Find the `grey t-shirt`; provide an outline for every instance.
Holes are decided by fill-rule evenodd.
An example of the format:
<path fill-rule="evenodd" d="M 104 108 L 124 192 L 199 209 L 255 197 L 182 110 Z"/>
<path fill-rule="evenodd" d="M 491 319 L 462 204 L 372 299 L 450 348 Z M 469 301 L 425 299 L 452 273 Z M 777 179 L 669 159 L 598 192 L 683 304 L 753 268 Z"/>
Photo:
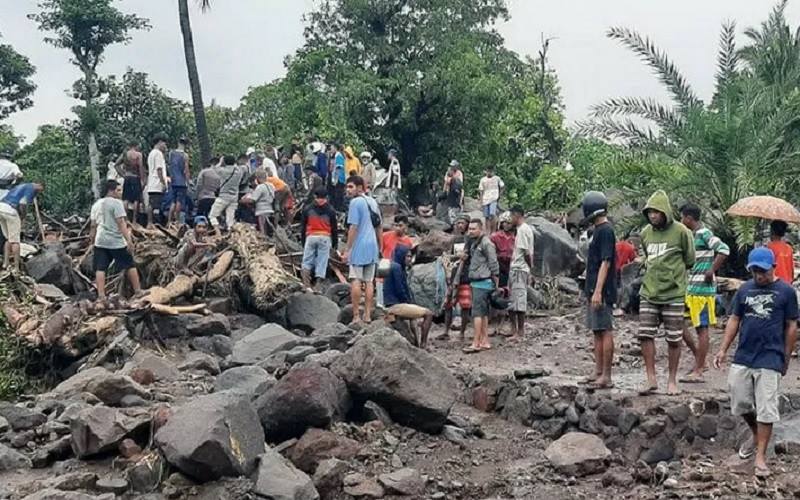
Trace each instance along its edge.
<path fill-rule="evenodd" d="M 241 168 L 237 165 L 225 165 L 219 169 L 218 173 L 221 181 L 221 185 L 219 195 L 220 198 L 226 201 L 235 201 L 238 199 L 239 191 L 239 186 L 243 173 Z"/>
<path fill-rule="evenodd" d="M 198 200 L 212 198 L 216 198 L 216 192 L 220 187 L 221 180 L 216 169 L 212 167 L 205 168 L 199 173 L 197 181 L 197 196 Z"/>
<path fill-rule="evenodd" d="M 251 198 L 255 204 L 255 215 L 257 216 L 275 213 L 273 207 L 274 195 L 274 188 L 270 182 L 264 182 L 266 183 L 259 184 L 251 194 Z"/>
<path fill-rule="evenodd" d="M 530 267 L 525 259 L 527 255 L 532 255 L 534 251 L 534 236 L 533 229 L 526 223 L 522 223 L 517 229 L 515 240 L 515 244 L 510 265 L 510 270 L 517 270 L 527 272 L 531 271 Z"/>
<path fill-rule="evenodd" d="M 126 212 L 123 204 L 121 200 L 114 198 L 107 197 L 95 202 L 91 210 L 91 217 L 97 228 L 94 244 L 97 247 L 107 249 L 118 249 L 125 248 L 127 244 L 117 224 L 117 219 L 126 217 Z"/>

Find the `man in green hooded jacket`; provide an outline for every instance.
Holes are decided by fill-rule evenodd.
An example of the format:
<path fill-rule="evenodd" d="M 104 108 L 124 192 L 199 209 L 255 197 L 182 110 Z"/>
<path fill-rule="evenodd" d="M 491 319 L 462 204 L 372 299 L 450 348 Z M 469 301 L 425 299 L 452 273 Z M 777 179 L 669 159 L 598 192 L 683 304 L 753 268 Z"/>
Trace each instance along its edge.
<path fill-rule="evenodd" d="M 645 272 L 640 292 L 641 301 L 639 317 L 640 325 L 638 335 L 642 348 L 647 380 L 640 394 L 653 394 L 658 388 L 655 369 L 655 339 L 659 332 L 659 326 L 663 323 L 668 345 L 668 395 L 678 394 L 677 375 L 681 347 L 685 301 L 688 280 L 686 271 L 694 266 L 695 252 L 692 234 L 684 225 L 674 220 L 673 211 L 667 194 L 660 189 L 650 197 L 643 211 L 649 223 L 640 234 L 645 257 Z"/>

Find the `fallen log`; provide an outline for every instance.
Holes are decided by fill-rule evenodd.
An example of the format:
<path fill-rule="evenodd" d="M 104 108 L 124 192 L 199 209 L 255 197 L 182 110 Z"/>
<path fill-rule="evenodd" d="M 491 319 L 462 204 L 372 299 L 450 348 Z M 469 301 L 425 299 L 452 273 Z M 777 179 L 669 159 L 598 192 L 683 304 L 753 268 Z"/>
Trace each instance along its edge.
<path fill-rule="evenodd" d="M 188 313 L 192 313 L 204 310 L 208 305 L 204 303 L 187 306 L 172 306 L 161 304 L 151 304 L 151 310 L 162 314 L 173 315 L 178 315 Z"/>

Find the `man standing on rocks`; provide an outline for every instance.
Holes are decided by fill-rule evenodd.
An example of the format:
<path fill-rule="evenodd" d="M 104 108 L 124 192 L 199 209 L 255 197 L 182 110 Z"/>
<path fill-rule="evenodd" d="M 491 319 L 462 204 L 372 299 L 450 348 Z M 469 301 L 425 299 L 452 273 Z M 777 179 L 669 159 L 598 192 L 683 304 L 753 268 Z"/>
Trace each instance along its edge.
<path fill-rule="evenodd" d="M 488 166 L 485 170 L 485 176 L 479 181 L 479 192 L 483 209 L 483 215 L 487 222 L 487 229 L 490 235 L 495 230 L 498 208 L 498 203 L 504 189 L 505 185 L 501 178 L 495 175 L 493 166 Z"/>
<path fill-rule="evenodd" d="M 116 172 L 123 177 L 123 192 L 122 199 L 126 203 L 128 211 L 128 217 L 130 221 L 135 222 L 140 210 L 143 199 L 142 191 L 145 183 L 146 175 L 144 165 L 143 156 L 140 150 L 138 141 L 132 139 L 128 144 L 126 151 L 122 153 L 116 161 L 114 165 Z"/>
<path fill-rule="evenodd" d="M 25 183 L 14 186 L 0 201 L 0 230 L 5 237 L 3 256 L 3 267 L 9 271 L 9 264 L 13 262 L 12 272 L 18 273 L 20 269 L 20 245 L 22 222 L 25 218 L 27 206 L 33 203 L 36 196 L 44 190 L 44 185 L 37 183 Z"/>
<path fill-rule="evenodd" d="M 779 394 L 781 377 L 786 374 L 797 338 L 798 301 L 793 287 L 774 275 L 775 255 L 767 248 L 761 247 L 750 251 L 747 268 L 752 274 L 752 279 L 743 284 L 735 295 L 732 306 L 732 314 L 726 326 L 724 338 L 719 351 L 714 360 L 714 366 L 719 369 L 726 362 L 728 349 L 739 333 L 739 342 L 728 376 L 732 414 L 742 416 L 752 432 L 752 440 L 745 443 L 739 448 L 739 456 L 745 460 L 755 454 L 755 475 L 760 478 L 771 475 L 766 463 L 766 452 L 771 437 L 773 424 L 779 420 Z"/>
<path fill-rule="evenodd" d="M 679 381 L 686 383 L 704 383 L 704 372 L 706 368 L 706 359 L 709 348 L 709 327 L 716 324 L 716 289 L 715 276 L 731 252 L 729 247 L 701 223 L 701 209 L 694 204 L 686 204 L 681 209 L 682 223 L 693 232 L 696 257 L 696 262 L 690 273 L 686 299 L 686 312 L 685 316 L 697 332 L 698 339 L 696 344 L 685 324 L 682 337 L 695 358 L 695 365 L 693 370 Z"/>
<path fill-rule="evenodd" d="M 148 166 L 148 178 L 146 186 L 146 190 L 148 195 L 148 225 L 151 226 L 154 221 L 154 212 L 157 208 L 160 216 L 163 197 L 168 185 L 166 160 L 164 155 L 167 150 L 167 144 L 165 136 L 157 136 L 154 140 L 154 146 L 148 156 L 147 162 Z"/>
<path fill-rule="evenodd" d="M 491 303 L 491 295 L 498 286 L 499 278 L 499 267 L 494 246 L 489 239 L 483 233 L 483 225 L 481 219 L 474 219 L 470 221 L 468 232 L 472 242 L 468 251 L 469 255 L 462 254 L 462 260 L 470 259 L 468 271 L 472 294 L 472 312 L 474 327 L 473 340 L 472 345 L 464 348 L 463 352 L 469 354 L 491 349 L 488 333 L 488 326 Z"/>
<path fill-rule="evenodd" d="M 444 190 L 446 194 L 446 202 L 448 210 L 448 223 L 454 224 L 462 210 L 464 194 L 463 190 L 464 178 L 463 174 L 460 169 L 460 163 L 456 160 L 452 160 L 444 179 Z"/>
<path fill-rule="evenodd" d="M 300 230 L 302 243 L 304 247 L 301 273 L 304 285 L 309 289 L 312 285 L 312 277 L 310 273 L 314 272 L 314 276 L 319 282 L 325 279 L 331 250 L 336 251 L 338 242 L 338 233 L 336 212 L 328 202 L 326 189 L 320 185 L 314 193 L 314 203 L 307 207 L 302 213 Z"/>
<path fill-rule="evenodd" d="M 349 226 L 346 250 L 342 257 L 350 265 L 349 276 L 351 283 L 351 299 L 353 311 L 353 322 L 358 323 L 363 321 L 369 324 L 374 304 L 374 278 L 380 250 L 379 244 L 382 240 L 381 222 L 379 207 L 373 198 L 364 195 L 365 191 L 365 186 L 363 178 L 356 176 L 352 176 L 347 181 L 346 185 L 347 195 L 350 199 L 347 222 Z M 360 308 L 362 284 L 365 290 L 364 314 L 362 318 Z"/>
<path fill-rule="evenodd" d="M 613 387 L 611 374 L 614 350 L 613 326 L 613 309 L 617 296 L 617 288 L 613 273 L 615 268 L 616 250 L 616 239 L 613 227 L 607 217 L 608 201 L 604 193 L 594 191 L 585 193 L 582 204 L 583 214 L 586 221 L 593 225 L 593 234 L 588 251 L 585 290 L 589 303 L 587 309 L 587 325 L 594 335 L 595 374 L 589 381 L 595 389 L 609 389 Z"/>
<path fill-rule="evenodd" d="M 655 393 L 658 388 L 655 367 L 656 350 L 655 339 L 659 332 L 659 327 L 663 322 L 668 348 L 668 382 L 667 395 L 679 395 L 677 376 L 682 339 L 684 306 L 687 287 L 687 270 L 693 266 L 695 261 L 695 251 L 691 233 L 685 226 L 673 219 L 673 211 L 667 194 L 660 189 L 651 196 L 643 211 L 650 224 L 642 230 L 641 237 L 645 260 L 645 271 L 640 291 L 641 298 L 639 319 L 640 323 L 638 334 L 641 344 L 647 379 L 646 384 L 640 391 L 643 396 Z"/>
<path fill-rule="evenodd" d="M 534 244 L 534 236 L 533 229 L 526 223 L 524 210 L 521 206 L 517 205 L 511 209 L 511 224 L 516 227 L 516 234 L 510 267 L 509 280 L 508 284 L 510 291 L 510 307 L 511 335 L 510 340 L 515 340 L 524 335 L 525 331 L 525 322 L 527 311 L 527 293 L 533 264 Z"/>

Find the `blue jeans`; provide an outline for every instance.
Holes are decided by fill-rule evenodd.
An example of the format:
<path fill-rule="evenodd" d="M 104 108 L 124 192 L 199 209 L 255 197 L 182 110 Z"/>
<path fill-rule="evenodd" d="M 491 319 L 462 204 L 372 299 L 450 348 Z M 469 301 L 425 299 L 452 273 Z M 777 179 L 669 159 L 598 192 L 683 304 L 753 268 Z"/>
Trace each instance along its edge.
<path fill-rule="evenodd" d="M 302 268 L 308 270 L 314 270 L 316 278 L 326 278 L 328 262 L 332 245 L 330 236 L 315 235 L 307 236 L 304 248 L 302 263 Z"/>
<path fill-rule="evenodd" d="M 492 202 L 486 205 L 483 205 L 483 214 L 486 219 L 496 217 L 498 209 L 497 202 Z"/>

